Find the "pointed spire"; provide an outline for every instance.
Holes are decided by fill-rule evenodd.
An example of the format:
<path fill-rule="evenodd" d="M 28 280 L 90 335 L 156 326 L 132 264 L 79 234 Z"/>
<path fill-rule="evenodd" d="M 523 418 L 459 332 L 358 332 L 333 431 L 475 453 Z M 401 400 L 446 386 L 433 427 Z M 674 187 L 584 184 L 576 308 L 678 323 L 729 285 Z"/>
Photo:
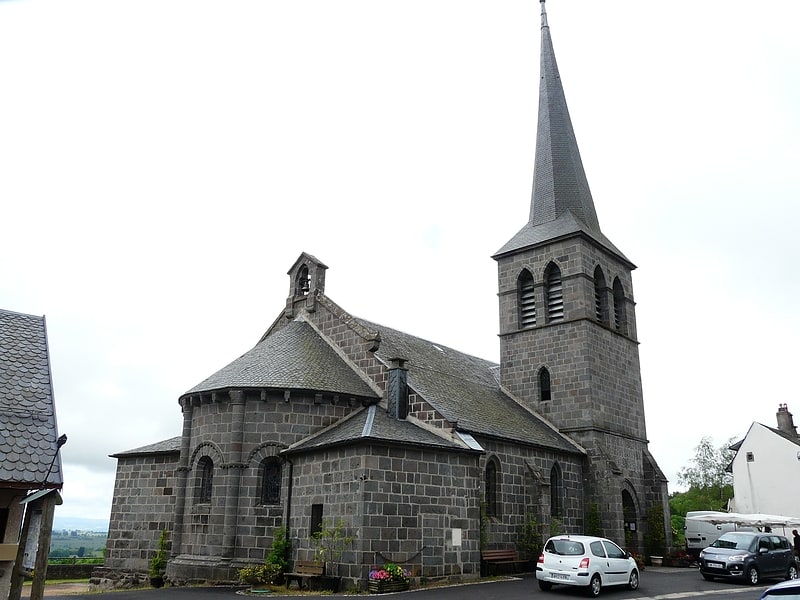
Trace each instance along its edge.
<path fill-rule="evenodd" d="M 553 48 L 544 0 L 541 0 L 541 45 L 539 109 L 533 186 L 530 217 L 531 224 L 536 225 L 555 220 L 569 211 L 591 230 L 600 233 L 600 227 L 569 114 Z"/>

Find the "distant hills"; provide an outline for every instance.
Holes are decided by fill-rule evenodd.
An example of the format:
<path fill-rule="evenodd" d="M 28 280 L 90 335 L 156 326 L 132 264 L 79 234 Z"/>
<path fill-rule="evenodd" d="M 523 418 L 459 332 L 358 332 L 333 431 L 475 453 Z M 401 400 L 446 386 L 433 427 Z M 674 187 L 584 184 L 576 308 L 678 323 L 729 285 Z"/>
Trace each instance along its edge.
<path fill-rule="evenodd" d="M 62 529 L 95 532 L 107 532 L 109 523 L 108 519 L 85 518 L 75 517 L 60 517 L 56 512 L 53 525 L 53 530 L 64 530 Z"/>

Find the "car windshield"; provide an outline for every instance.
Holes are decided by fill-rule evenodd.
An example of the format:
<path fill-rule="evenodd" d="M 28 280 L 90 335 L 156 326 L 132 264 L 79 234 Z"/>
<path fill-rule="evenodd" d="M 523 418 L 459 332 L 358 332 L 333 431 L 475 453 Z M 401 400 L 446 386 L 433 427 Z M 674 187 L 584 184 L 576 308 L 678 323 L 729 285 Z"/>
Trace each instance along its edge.
<path fill-rule="evenodd" d="M 738 535 L 723 535 L 710 545 L 711 547 L 718 548 L 728 549 L 751 550 L 752 545 L 755 540 L 754 536 Z"/>
<path fill-rule="evenodd" d="M 545 550 L 552 553 L 560 555 L 573 556 L 583 555 L 585 551 L 582 543 L 577 541 L 565 539 L 558 539 L 549 541 Z"/>

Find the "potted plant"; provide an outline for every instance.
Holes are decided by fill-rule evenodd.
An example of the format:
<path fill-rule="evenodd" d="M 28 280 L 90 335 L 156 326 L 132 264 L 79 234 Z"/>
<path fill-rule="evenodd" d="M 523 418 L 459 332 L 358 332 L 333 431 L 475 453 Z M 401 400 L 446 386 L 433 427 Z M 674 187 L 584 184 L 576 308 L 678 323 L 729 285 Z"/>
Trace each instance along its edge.
<path fill-rule="evenodd" d="M 319 531 L 313 535 L 311 541 L 315 548 L 315 561 L 323 564 L 325 574 L 316 581 L 309 580 L 309 586 L 319 586 L 319 589 L 325 589 L 337 592 L 339 587 L 338 565 L 342 555 L 347 547 L 353 544 L 354 538 L 346 534 L 346 522 L 341 517 L 335 523 L 324 518 Z"/>
<path fill-rule="evenodd" d="M 383 567 L 371 570 L 369 574 L 368 590 L 372 593 L 384 593 L 408 590 L 410 586 L 411 572 L 394 563 L 385 563 Z"/>
<path fill-rule="evenodd" d="M 167 560 L 168 530 L 163 530 L 160 535 L 156 552 L 150 562 L 150 569 L 149 573 L 150 581 L 152 587 L 161 588 L 164 584 L 164 575 L 166 570 Z"/>

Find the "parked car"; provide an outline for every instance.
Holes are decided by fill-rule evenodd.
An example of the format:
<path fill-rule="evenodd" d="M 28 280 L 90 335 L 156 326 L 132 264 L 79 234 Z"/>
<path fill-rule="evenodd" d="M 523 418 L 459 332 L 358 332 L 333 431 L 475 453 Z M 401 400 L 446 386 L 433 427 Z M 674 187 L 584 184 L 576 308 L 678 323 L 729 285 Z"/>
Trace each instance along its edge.
<path fill-rule="evenodd" d="M 635 561 L 631 555 L 611 540 L 599 537 L 576 535 L 560 535 L 548 539 L 538 559 L 536 570 L 536 577 L 540 588 L 545 591 L 550 590 L 554 584 L 586 587 L 591 597 L 598 597 L 603 586 L 626 585 L 633 591 L 639 587 L 639 572 Z"/>
<path fill-rule="evenodd" d="M 783 577 L 787 579 L 797 579 L 798 570 L 791 546 L 787 538 L 770 533 L 742 532 L 725 532 L 712 544 L 700 553 L 700 574 L 709 581 L 718 578 L 740 578 L 754 585 L 763 578 L 774 577 Z"/>
<path fill-rule="evenodd" d="M 800 600 L 800 579 L 791 579 L 793 580 L 784 581 L 774 585 L 765 590 L 760 597 L 761 600 L 765 599 L 774 600 Z"/>

